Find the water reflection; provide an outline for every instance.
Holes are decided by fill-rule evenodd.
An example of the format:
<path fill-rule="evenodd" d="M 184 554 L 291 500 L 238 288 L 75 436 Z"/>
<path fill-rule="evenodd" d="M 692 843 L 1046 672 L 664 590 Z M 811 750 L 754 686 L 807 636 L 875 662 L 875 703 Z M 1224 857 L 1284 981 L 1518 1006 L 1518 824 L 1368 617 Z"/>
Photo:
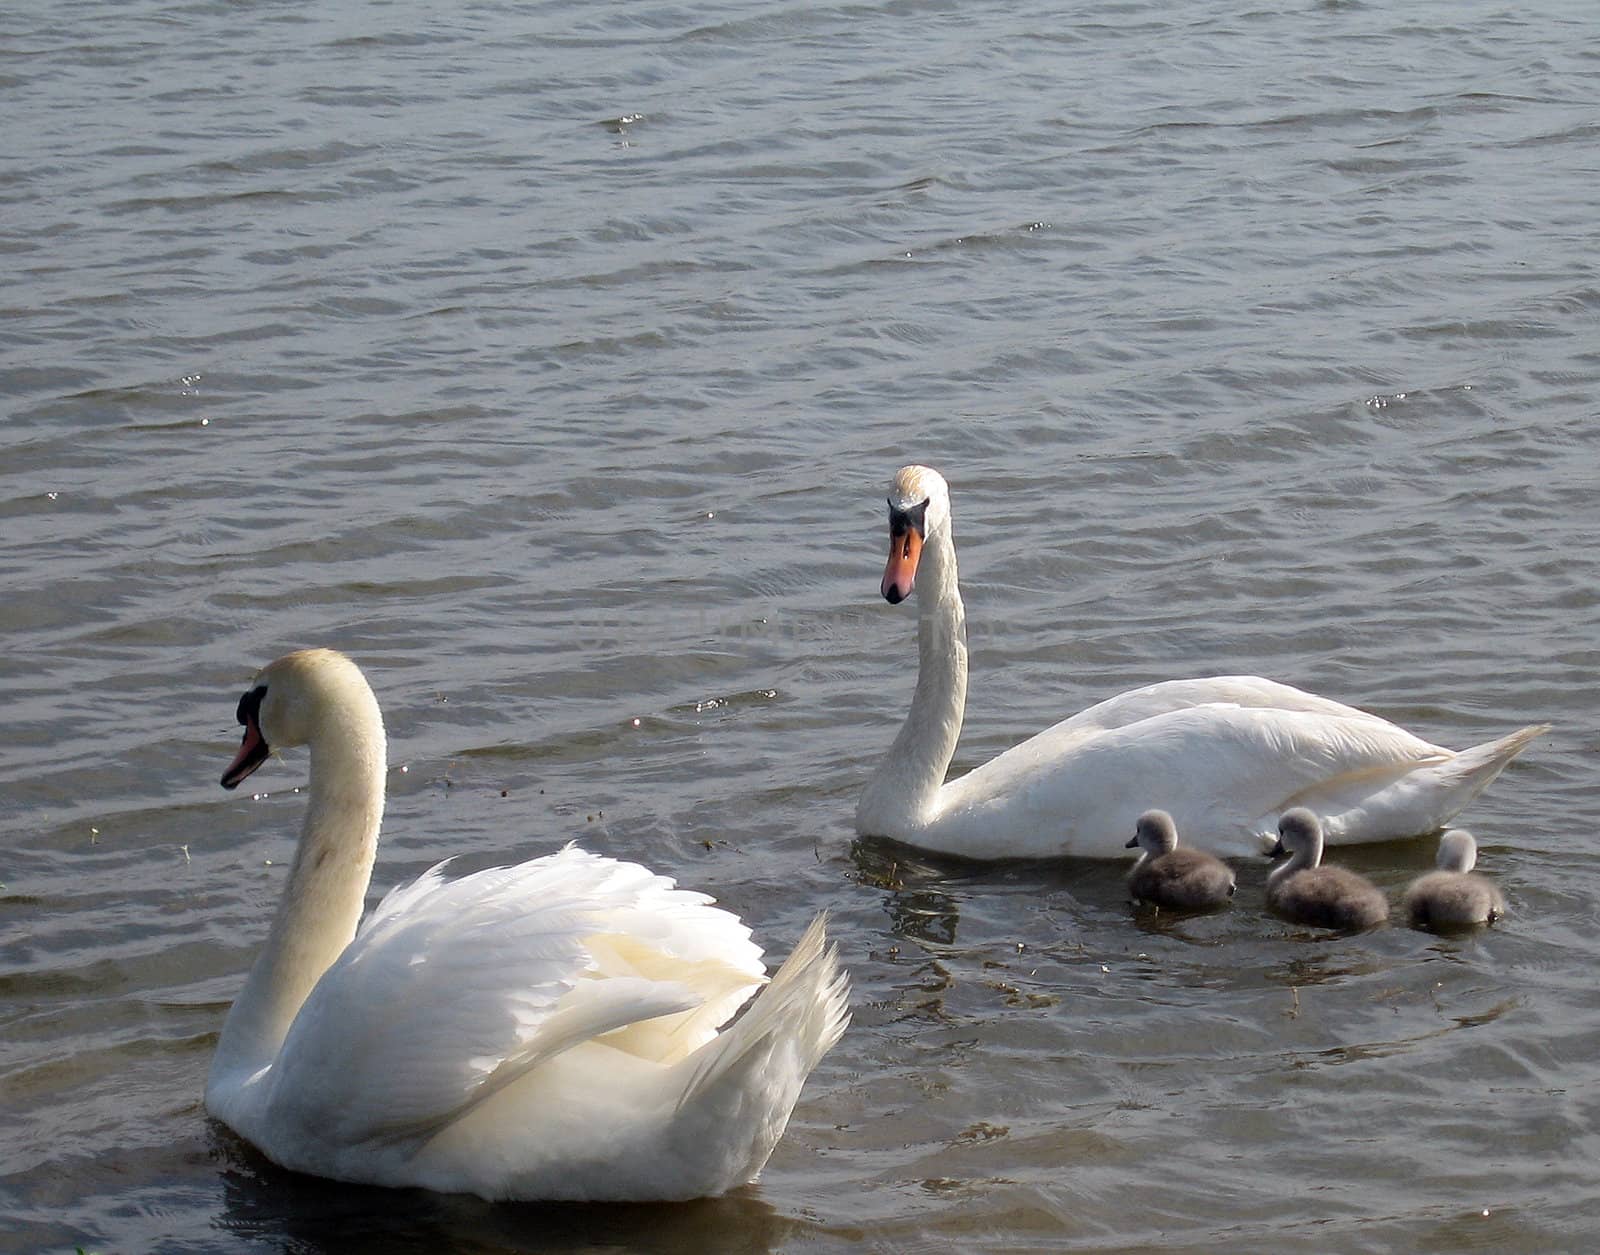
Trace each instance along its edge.
<path fill-rule="evenodd" d="M 1264 978 L 1268 983 L 1296 988 L 1332 983 L 1383 971 L 1389 966 L 1375 955 L 1353 950 L 1330 950 L 1306 957 L 1298 957 L 1265 967 Z M 1320 934 L 1320 939 L 1329 939 L 1329 934 Z"/>
<path fill-rule="evenodd" d="M 1132 924 L 1140 933 L 1153 938 L 1158 937 L 1192 945 L 1207 946 L 1221 945 L 1237 938 L 1239 923 L 1229 917 L 1233 911 L 1232 903 L 1202 911 L 1181 911 L 1130 902 L 1128 908 Z"/>
<path fill-rule="evenodd" d="M 943 949 L 956 944 L 960 914 L 955 897 L 945 888 L 947 874 L 921 853 L 908 846 L 875 838 L 859 838 L 850 847 L 858 882 L 884 891 L 884 905 L 894 935 Z"/>

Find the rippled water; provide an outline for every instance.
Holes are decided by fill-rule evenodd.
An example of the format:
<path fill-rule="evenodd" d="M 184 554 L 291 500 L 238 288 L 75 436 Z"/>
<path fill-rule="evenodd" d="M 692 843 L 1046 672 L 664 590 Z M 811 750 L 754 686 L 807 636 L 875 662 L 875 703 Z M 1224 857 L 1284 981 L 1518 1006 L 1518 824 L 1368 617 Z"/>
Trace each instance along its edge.
<path fill-rule="evenodd" d="M 622 4 L 82 3 L 0 11 L 1 396 L 0 801 L 0 1249 L 125 1251 L 1580 1249 L 1596 1232 L 1600 1107 L 1596 733 L 1600 334 L 1600 23 L 1587 0 L 1519 8 L 1481 3 L 1048 6 L 927 2 Z M 218 1026 L 266 925 L 298 819 L 304 755 L 264 769 L 255 801 L 220 792 L 238 693 L 259 663 L 307 643 L 346 648 L 369 672 L 390 720 L 395 769 L 376 890 L 453 853 L 469 868 L 542 854 L 573 836 L 717 894 L 780 956 L 826 906 L 855 981 L 855 1026 L 815 1075 L 760 1186 L 691 1207 L 549 1209 L 337 1187 L 281 1172 L 205 1119 L 198 1098 Z M 854 798 L 910 700 L 914 613 L 878 600 L 884 481 L 905 460 L 933 462 L 951 478 L 975 669 L 960 771 L 1089 702 L 1151 679 L 1245 669 L 1306 685 L 1459 747 L 1541 719 L 1556 724 L 1466 815 L 1513 915 L 1486 934 L 1446 941 L 1398 928 L 1333 940 L 1264 917 L 1254 865 L 1229 913 L 1171 924 L 1133 917 L 1115 864 L 955 866 L 852 840 Z M 1429 843 L 1360 848 L 1347 860 L 1394 892 L 1430 860 Z"/>

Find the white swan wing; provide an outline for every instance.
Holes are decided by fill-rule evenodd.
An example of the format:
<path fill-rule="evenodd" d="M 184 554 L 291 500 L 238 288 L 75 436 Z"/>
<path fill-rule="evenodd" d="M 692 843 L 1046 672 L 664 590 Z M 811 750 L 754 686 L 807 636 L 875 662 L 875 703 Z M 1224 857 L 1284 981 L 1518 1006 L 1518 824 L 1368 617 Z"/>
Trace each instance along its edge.
<path fill-rule="evenodd" d="M 1119 728 L 1159 715 L 1205 705 L 1224 705 L 1252 709 L 1290 710 L 1339 718 L 1374 720 L 1387 725 L 1379 716 L 1283 683 L 1252 675 L 1229 675 L 1164 681 L 1124 692 L 1091 706 L 1063 720 L 1038 735 L 1047 738 L 1059 733 Z"/>
<path fill-rule="evenodd" d="M 271 1107 L 283 1126 L 315 1128 L 322 1138 L 341 1145 L 424 1133 L 441 1126 L 557 1053 L 602 1034 L 633 1052 L 687 1050 L 711 1036 L 765 978 L 760 951 L 737 918 L 639 865 L 603 858 L 571 846 L 552 856 L 447 881 L 438 867 L 386 896 L 303 1004 L 271 1070 Z"/>
<path fill-rule="evenodd" d="M 1126 724 L 1102 729 L 1086 726 L 1033 738 L 945 786 L 940 795 L 940 813 L 929 832 L 944 844 L 979 856 L 1081 854 L 1107 856 L 1118 854 L 1139 813 L 1154 806 L 1171 812 L 1185 843 L 1232 855 L 1258 852 L 1276 814 L 1309 791 L 1332 789 L 1340 781 L 1348 793 L 1382 789 L 1400 775 L 1451 758 L 1452 754 L 1370 714 L 1213 704 L 1182 706 Z"/>

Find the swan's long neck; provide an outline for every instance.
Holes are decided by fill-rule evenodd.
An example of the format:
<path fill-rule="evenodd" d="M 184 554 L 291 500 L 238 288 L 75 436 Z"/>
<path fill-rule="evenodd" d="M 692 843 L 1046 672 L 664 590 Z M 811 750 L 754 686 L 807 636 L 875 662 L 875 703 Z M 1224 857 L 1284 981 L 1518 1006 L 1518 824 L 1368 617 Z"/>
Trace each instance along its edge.
<path fill-rule="evenodd" d="M 1474 840 L 1463 831 L 1448 833 L 1441 839 L 1436 858 L 1436 867 L 1441 870 L 1465 874 L 1472 871 L 1476 862 L 1476 846 Z"/>
<path fill-rule="evenodd" d="M 1281 886 L 1291 876 L 1304 868 L 1316 868 L 1320 864 L 1323 845 L 1322 840 L 1318 838 L 1309 844 L 1294 849 L 1286 861 L 1273 869 L 1269 874 L 1267 881 L 1267 888 L 1270 892 Z"/>
<path fill-rule="evenodd" d="M 310 802 L 284 893 L 265 943 L 225 1023 L 211 1070 L 212 1083 L 243 1079 L 274 1059 L 295 1016 L 317 981 L 355 936 L 374 861 L 384 802 L 386 762 L 385 736 L 375 700 L 369 692 L 325 724 L 311 744 Z"/>
<path fill-rule="evenodd" d="M 927 538 L 917 571 L 919 665 L 918 680 L 908 716 L 889 751 L 862 796 L 856 817 L 859 832 L 905 838 L 932 820 L 937 813 L 937 796 L 956 748 L 963 723 L 968 671 L 964 606 L 959 591 L 954 547 L 948 524 Z"/>

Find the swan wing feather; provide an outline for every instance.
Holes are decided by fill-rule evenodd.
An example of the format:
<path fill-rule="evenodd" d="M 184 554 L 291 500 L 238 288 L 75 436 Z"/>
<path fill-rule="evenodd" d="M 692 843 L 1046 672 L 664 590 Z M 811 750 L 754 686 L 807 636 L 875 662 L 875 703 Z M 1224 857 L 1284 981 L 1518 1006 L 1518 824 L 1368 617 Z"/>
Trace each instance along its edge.
<path fill-rule="evenodd" d="M 1231 675 L 1182 679 L 1154 683 L 1113 696 L 1072 715 L 1039 734 L 1039 738 L 1124 727 L 1149 718 L 1199 706 L 1222 705 L 1250 709 L 1290 710 L 1335 717 L 1387 722 L 1368 712 L 1277 681 L 1254 675 Z"/>
<path fill-rule="evenodd" d="M 1082 725 L 1059 737 L 1055 729 L 1018 746 L 945 786 L 933 832 L 968 852 L 988 839 L 1004 843 L 1007 854 L 1118 853 L 1138 813 L 1153 806 L 1170 811 L 1187 844 L 1226 853 L 1259 853 L 1277 814 L 1302 792 L 1341 779 L 1352 789 L 1381 787 L 1392 775 L 1450 759 L 1452 754 L 1374 716 L 1212 702 L 1170 709 L 1126 724 L 1100 729 Z M 1018 839 L 1033 841 L 1033 849 L 1018 850 Z"/>
<path fill-rule="evenodd" d="M 422 1133 L 446 1123 L 541 1062 L 583 1041 L 664 1016 L 700 1016 L 709 1000 L 726 1019 L 765 977 L 759 951 L 737 918 L 647 869 L 569 847 L 547 857 L 445 881 L 440 865 L 386 896 L 313 990 L 295 1018 L 272 1069 L 273 1105 L 287 1122 L 298 1112 L 338 1144 Z M 619 971 L 614 955 L 625 948 L 633 954 L 631 970 Z"/>

